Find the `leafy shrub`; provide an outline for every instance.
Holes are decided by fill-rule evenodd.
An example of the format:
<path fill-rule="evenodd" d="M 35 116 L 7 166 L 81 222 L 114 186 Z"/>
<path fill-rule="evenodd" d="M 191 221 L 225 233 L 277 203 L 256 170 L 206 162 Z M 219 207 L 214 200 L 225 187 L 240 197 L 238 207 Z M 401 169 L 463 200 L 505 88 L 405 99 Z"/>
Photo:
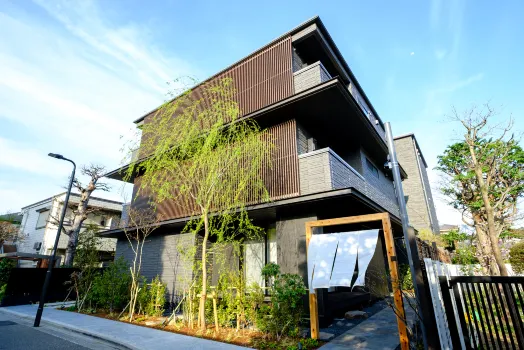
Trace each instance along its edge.
<path fill-rule="evenodd" d="M 0 259 L 0 286 L 3 285 L 7 284 L 11 271 L 16 265 L 15 261 L 14 261 L 10 259 Z"/>
<path fill-rule="evenodd" d="M 166 290 L 166 284 L 162 283 L 158 276 L 156 276 L 149 285 L 149 288 L 146 288 L 147 292 L 147 299 L 144 310 L 146 315 L 151 316 L 161 316 L 164 312 L 164 307 L 166 300 L 165 296 Z"/>
<path fill-rule="evenodd" d="M 282 335 L 297 336 L 299 331 L 299 325 L 303 309 L 303 301 L 302 297 L 306 294 L 307 290 L 301 277 L 296 274 L 282 274 L 275 277 L 274 284 L 271 289 L 271 301 L 270 305 L 262 305 L 257 315 L 257 326 L 262 332 L 267 332 L 280 339 Z"/>
<path fill-rule="evenodd" d="M 399 265 L 400 275 L 400 285 L 402 290 L 413 290 L 414 288 L 409 264 L 401 264 Z"/>
<path fill-rule="evenodd" d="M 4 297 L 6 292 L 7 284 L 2 284 L 4 285 L 0 285 L 0 305 Z"/>
<path fill-rule="evenodd" d="M 280 275 L 280 267 L 278 264 L 274 263 L 268 263 L 262 268 L 261 273 L 264 278 L 268 283 L 270 287 L 273 285 L 274 281 L 275 278 Z"/>
<path fill-rule="evenodd" d="M 466 247 L 457 249 L 453 255 L 452 258 L 452 263 L 455 264 L 466 265 L 470 265 L 480 263 L 475 255 L 475 252 L 474 247 L 470 246 L 471 247 Z"/>
<path fill-rule="evenodd" d="M 514 245 L 510 248 L 510 256 L 509 261 L 515 273 L 521 274 L 524 273 L 524 242 L 521 242 Z"/>
<path fill-rule="evenodd" d="M 130 297 L 130 289 L 131 277 L 126 263 L 122 256 L 107 267 L 102 274 L 95 277 L 93 284 L 91 297 L 95 305 L 100 308 L 107 310 L 111 313 L 115 310 L 120 310 L 124 308 L 129 301 Z"/>

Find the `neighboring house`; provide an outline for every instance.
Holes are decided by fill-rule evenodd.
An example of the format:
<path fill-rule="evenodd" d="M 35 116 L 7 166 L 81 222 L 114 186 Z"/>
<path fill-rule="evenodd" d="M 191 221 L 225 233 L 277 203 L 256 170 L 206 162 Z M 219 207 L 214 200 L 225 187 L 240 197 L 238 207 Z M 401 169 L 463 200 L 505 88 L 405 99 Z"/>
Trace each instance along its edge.
<path fill-rule="evenodd" d="M 22 233 L 25 235 L 24 239 L 18 246 L 18 252 L 50 255 L 56 238 L 58 226 L 58 220 L 60 216 L 65 198 L 65 192 L 21 208 L 23 216 L 21 224 Z M 89 214 L 87 219 L 83 222 L 83 227 L 92 224 L 99 226 L 100 230 L 107 230 L 118 226 L 122 209 L 122 203 L 117 201 L 108 200 L 103 198 L 91 197 L 88 204 L 88 208 L 95 208 L 97 210 Z M 101 262 L 108 261 L 112 261 L 115 250 L 116 240 L 109 238 L 103 238 L 99 249 Z M 72 208 L 76 207 L 79 201 L 80 195 L 71 192 L 69 203 L 64 222 L 66 228 L 72 224 L 72 220 L 74 216 Z M 69 237 L 62 232 L 60 238 L 57 253 L 57 255 L 62 257 L 62 262 L 64 261 L 65 251 Z M 25 267 L 33 266 L 37 263 L 23 261 L 20 266 Z"/>
<path fill-rule="evenodd" d="M 418 231 L 425 230 L 429 230 L 435 234 L 439 234 L 439 226 L 432 194 L 427 172 L 427 164 L 414 134 L 411 133 L 395 137 L 395 146 L 399 163 L 404 168 L 409 177 L 403 183 L 403 187 L 408 213 L 410 224 Z"/>
<path fill-rule="evenodd" d="M 392 217 L 395 237 L 402 237 L 397 201 L 391 176 L 387 176 L 383 169 L 388 154 L 383 123 L 319 18 L 315 17 L 210 78 L 206 82 L 231 76 L 237 90 L 236 98 L 243 115 L 254 119 L 274 137 L 276 149 L 273 167 L 264 170 L 264 179 L 271 199 L 269 203 L 254 204 L 248 208 L 257 225 L 266 228 L 267 239 L 249 242 L 244 253 L 246 280 L 264 282 L 259 270 L 268 262 L 279 263 L 282 273 L 298 273 L 307 281 L 305 223 L 314 220 L 389 211 Z M 158 275 L 166 284 L 171 296 L 182 294 L 193 276 L 192 262 L 184 261 L 179 251 L 199 243 L 202 237 L 180 233 L 189 216 L 174 202 L 164 202 L 157 206 L 157 212 L 164 220 L 145 245 L 142 272 L 148 279 Z M 349 298 L 363 295 L 342 288 L 334 288 L 319 299 L 320 316 L 330 319 L 330 310 L 343 309 L 345 301 L 339 302 L 341 292 L 347 293 Z M 372 270 L 383 278 L 376 294 L 387 295 L 385 248 L 382 238 L 368 271 Z M 117 256 L 121 255 L 130 260 L 133 254 L 121 228 L 102 233 L 108 237 L 117 237 Z M 132 208 L 146 208 L 149 198 L 136 195 L 140 180 L 138 175 L 128 181 L 134 184 Z M 324 233 L 370 228 L 372 224 L 325 228 Z M 122 180 L 123 167 L 107 174 L 109 178 Z M 138 126 L 151 120 L 153 111 L 134 121 Z M 219 265 L 214 263 L 212 283 L 216 283 Z M 238 267 L 239 259 L 230 259 L 231 266 Z M 193 90 L 196 95 L 202 89 L 199 84 Z M 403 178 L 408 175 L 402 170 Z"/>
<path fill-rule="evenodd" d="M 439 230 L 440 234 L 447 234 L 451 231 L 459 231 L 459 227 L 458 225 L 444 224 L 442 225 L 440 225 Z"/>

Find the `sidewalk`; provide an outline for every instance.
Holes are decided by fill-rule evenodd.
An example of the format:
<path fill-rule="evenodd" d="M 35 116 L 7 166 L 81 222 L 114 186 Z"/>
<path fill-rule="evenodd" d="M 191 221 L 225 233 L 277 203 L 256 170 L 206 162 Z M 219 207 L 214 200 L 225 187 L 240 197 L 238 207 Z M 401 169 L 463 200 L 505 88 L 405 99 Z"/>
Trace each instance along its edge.
<path fill-rule="evenodd" d="M 395 350 L 400 344 L 396 315 L 391 308 L 386 308 L 339 336 L 330 341 L 329 343 L 321 347 L 320 350 L 364 349 L 369 350 Z M 405 307 L 408 320 L 414 320 L 415 315 L 412 309 Z"/>
<path fill-rule="evenodd" d="M 100 318 L 72 312 L 58 310 L 50 307 L 46 307 L 43 314 L 42 322 L 51 325 L 63 328 L 110 342 L 131 349 L 171 349 L 175 348 L 186 349 L 203 349 L 234 350 L 247 349 L 247 348 L 200 338 L 187 336 L 174 333 Z M 23 306 L 1 307 L 0 311 L 22 317 L 34 319 L 37 309 L 37 305 L 21 305 Z"/>

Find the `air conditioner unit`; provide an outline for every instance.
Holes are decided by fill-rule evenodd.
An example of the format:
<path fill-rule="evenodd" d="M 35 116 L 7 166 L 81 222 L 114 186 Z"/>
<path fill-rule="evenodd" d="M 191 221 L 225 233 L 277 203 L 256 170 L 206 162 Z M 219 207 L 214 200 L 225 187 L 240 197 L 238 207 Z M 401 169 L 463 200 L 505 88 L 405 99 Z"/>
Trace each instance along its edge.
<path fill-rule="evenodd" d="M 40 250 L 41 248 L 42 242 L 35 242 L 33 248 L 36 250 Z"/>

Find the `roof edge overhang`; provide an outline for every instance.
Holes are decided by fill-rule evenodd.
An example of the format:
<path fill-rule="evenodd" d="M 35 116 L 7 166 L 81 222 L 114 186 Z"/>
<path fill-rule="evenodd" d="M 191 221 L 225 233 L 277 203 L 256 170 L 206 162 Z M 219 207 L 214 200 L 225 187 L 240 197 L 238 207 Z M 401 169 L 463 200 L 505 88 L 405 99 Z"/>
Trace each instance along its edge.
<path fill-rule="evenodd" d="M 258 119 L 280 108 L 307 98 L 311 96 L 330 89 L 336 89 L 347 101 L 355 106 L 359 106 L 357 102 L 346 87 L 339 77 L 334 77 L 334 78 L 305 90 L 248 114 L 238 120 L 243 120 L 251 118 Z M 371 134 L 374 138 L 377 144 L 381 147 L 383 152 L 388 153 L 387 145 L 385 141 L 378 133 L 375 129 L 372 123 L 363 113 L 359 108 L 357 108 L 359 117 L 364 120 Z M 128 164 L 105 174 L 104 176 L 113 179 L 133 183 L 134 180 L 134 176 L 124 181 L 123 173 L 128 170 L 130 164 Z M 404 169 L 400 167 L 402 177 L 407 179 L 407 174 Z M 146 157 L 142 159 L 148 159 Z"/>
<path fill-rule="evenodd" d="M 347 196 L 351 196 L 357 199 L 374 211 L 379 212 L 387 212 L 391 217 L 393 222 L 400 224 L 400 218 L 392 213 L 389 212 L 360 192 L 353 188 L 344 188 L 346 189 L 341 189 L 299 196 L 277 200 L 265 203 L 257 204 L 246 207 L 246 210 L 251 212 L 261 210 L 307 203 Z M 166 220 L 159 223 L 158 225 L 162 227 L 163 226 L 182 227 L 187 222 L 195 217 L 193 216 Z M 110 238 L 118 238 L 129 228 L 119 228 L 98 233 L 100 236 Z"/>
<path fill-rule="evenodd" d="M 317 22 L 321 23 L 320 19 L 318 14 L 302 23 L 296 27 L 274 39 L 265 45 L 230 65 L 209 77 L 201 82 L 196 84 L 188 90 L 191 90 L 211 80 L 236 66 L 249 59 L 253 56 L 273 45 L 281 40 L 294 34 L 306 28 L 312 24 Z M 134 123 L 137 124 L 143 121 L 145 117 L 152 113 L 156 111 L 160 107 L 156 107 L 135 120 Z M 174 97 L 171 102 L 177 98 L 178 97 Z M 325 28 L 322 24 L 322 27 L 325 31 Z"/>

